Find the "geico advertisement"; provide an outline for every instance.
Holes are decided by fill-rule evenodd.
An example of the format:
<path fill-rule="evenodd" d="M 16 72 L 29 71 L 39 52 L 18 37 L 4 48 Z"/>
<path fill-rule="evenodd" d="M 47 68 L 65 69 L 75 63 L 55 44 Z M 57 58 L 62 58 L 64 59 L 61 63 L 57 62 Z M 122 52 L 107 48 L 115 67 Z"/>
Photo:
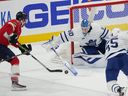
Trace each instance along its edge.
<path fill-rule="evenodd" d="M 0 7 L 0 26 L 1 26 L 7 21 L 11 19 L 15 18 L 16 11 L 17 12 L 21 10 L 28 14 L 28 21 L 23 30 L 25 31 L 22 35 L 36 34 L 41 33 L 51 32 L 60 31 L 68 29 L 70 25 L 69 22 L 69 8 L 72 4 L 73 5 L 86 2 L 88 0 L 84 0 L 80 2 L 78 1 L 80 0 L 25 0 L 23 3 L 23 0 L 16 0 L 12 1 L 0 2 L 1 9 Z M 103 10 L 102 8 L 100 9 L 96 12 L 94 20 L 97 21 L 98 21 L 102 20 L 102 24 L 112 24 L 121 23 L 125 23 L 127 22 L 126 19 L 128 15 L 128 4 L 122 4 L 121 6 L 117 8 L 113 8 L 112 6 L 106 6 Z M 87 16 L 88 16 L 86 11 L 84 11 L 85 14 L 80 16 L 83 18 L 87 18 Z M 78 19 L 74 22 L 80 22 L 80 19 Z M 109 19 L 110 21 L 107 20 Z M 120 20 L 121 19 L 123 20 Z"/>

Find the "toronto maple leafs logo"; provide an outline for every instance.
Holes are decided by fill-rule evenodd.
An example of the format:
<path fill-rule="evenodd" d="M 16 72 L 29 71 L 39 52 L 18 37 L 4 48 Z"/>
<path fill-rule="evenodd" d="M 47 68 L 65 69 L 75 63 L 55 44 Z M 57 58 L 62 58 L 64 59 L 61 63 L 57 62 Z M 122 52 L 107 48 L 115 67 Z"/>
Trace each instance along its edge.
<path fill-rule="evenodd" d="M 88 46 L 96 46 L 96 40 L 92 40 L 92 39 L 88 41 L 89 42 L 85 44 Z"/>

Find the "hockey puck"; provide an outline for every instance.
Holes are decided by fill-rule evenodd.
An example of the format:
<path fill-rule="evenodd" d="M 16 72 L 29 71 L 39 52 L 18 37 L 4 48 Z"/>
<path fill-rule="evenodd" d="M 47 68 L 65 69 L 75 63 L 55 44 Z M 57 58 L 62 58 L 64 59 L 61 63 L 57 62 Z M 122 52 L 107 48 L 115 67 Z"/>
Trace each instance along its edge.
<path fill-rule="evenodd" d="M 68 70 L 65 70 L 64 73 L 67 74 L 68 74 Z"/>

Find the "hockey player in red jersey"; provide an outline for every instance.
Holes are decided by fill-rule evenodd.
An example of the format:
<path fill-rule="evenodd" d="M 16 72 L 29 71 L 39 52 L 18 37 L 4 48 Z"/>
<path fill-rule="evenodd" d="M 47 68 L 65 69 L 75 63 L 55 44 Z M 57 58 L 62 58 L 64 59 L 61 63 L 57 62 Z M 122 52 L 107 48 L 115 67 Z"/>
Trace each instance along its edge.
<path fill-rule="evenodd" d="M 22 13 L 21 11 L 16 14 L 16 19 L 13 19 L 5 23 L 1 29 L 0 30 L 0 58 L 4 60 L 5 60 L 11 64 L 11 70 L 12 74 L 11 76 L 12 86 L 12 90 L 22 90 L 26 89 L 26 86 L 22 85 L 20 85 L 18 81 L 20 80 L 18 80 L 19 72 L 19 60 L 17 56 L 15 56 L 15 55 L 8 47 L 8 45 L 11 45 L 17 48 L 19 48 L 23 54 L 29 54 L 28 52 L 29 48 L 27 46 L 25 47 L 26 49 L 21 48 L 22 44 L 21 46 L 20 43 L 19 44 L 18 39 L 21 34 L 21 28 L 25 25 L 27 17 L 27 16 L 23 11 Z M 20 48 L 19 47 L 20 44 Z M 15 58 L 12 58 L 13 57 Z"/>

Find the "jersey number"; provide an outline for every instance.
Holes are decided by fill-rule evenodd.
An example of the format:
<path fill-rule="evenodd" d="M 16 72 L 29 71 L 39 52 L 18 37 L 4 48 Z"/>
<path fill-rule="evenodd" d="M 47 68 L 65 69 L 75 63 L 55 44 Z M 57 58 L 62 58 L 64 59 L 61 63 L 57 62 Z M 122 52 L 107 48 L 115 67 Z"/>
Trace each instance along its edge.
<path fill-rule="evenodd" d="M 107 42 L 108 45 L 106 46 L 106 50 L 110 51 L 110 47 L 112 47 L 112 48 L 117 48 L 118 47 L 118 42 L 117 42 L 118 38 L 112 38 L 109 42 Z M 109 44 L 108 44 L 109 43 Z"/>

